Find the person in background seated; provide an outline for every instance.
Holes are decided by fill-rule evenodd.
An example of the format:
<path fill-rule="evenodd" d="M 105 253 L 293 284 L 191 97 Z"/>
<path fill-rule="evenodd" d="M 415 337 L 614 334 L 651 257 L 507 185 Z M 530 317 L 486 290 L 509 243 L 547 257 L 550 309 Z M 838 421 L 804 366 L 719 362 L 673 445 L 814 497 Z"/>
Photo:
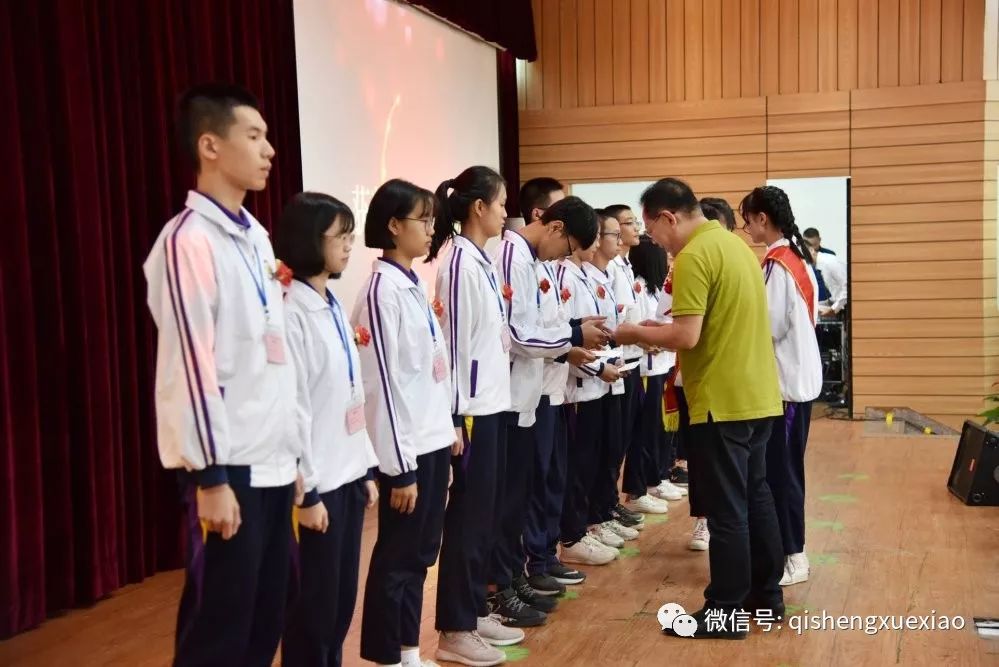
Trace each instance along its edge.
<path fill-rule="evenodd" d="M 809 247 L 813 247 L 819 252 L 823 254 L 835 255 L 835 252 L 821 246 L 821 239 L 818 229 L 810 227 L 804 230 L 802 234 Z M 830 293 L 823 276 L 819 269 L 813 265 L 818 286 L 818 298 L 820 303 L 827 301 L 830 297 Z"/>

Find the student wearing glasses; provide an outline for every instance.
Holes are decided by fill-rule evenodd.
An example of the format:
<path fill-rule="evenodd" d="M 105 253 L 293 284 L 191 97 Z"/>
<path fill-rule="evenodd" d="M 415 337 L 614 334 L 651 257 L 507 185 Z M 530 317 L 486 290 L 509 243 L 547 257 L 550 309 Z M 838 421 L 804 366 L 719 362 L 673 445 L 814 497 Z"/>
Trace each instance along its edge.
<path fill-rule="evenodd" d="M 371 468 L 378 463 L 365 427 L 363 380 L 355 333 L 340 302 L 326 284 L 333 278 L 338 278 L 347 266 L 354 237 L 354 218 L 347 205 L 325 194 L 307 192 L 296 195 L 285 207 L 276 235 L 276 251 L 295 276 L 284 299 L 288 349 L 297 374 L 297 423 L 302 450 L 299 464 L 305 495 L 298 512 L 298 596 L 288 610 L 282 645 L 282 665 L 342 665 L 342 646 L 352 618 L 356 598 L 364 508 L 373 507 L 379 496 Z"/>
<path fill-rule="evenodd" d="M 382 490 L 378 510 L 378 534 L 371 558 L 364 596 L 361 636 L 361 657 L 381 665 L 421 667 L 419 644 L 424 586 L 428 568 L 436 562 L 440 550 L 452 450 L 456 439 L 450 416 L 451 384 L 446 338 L 426 292 L 426 286 L 412 268 L 414 262 L 429 252 L 434 226 L 434 194 L 405 180 L 393 179 L 380 186 L 370 201 L 365 223 L 365 245 L 383 251 L 355 304 L 352 321 L 370 332 L 371 343 L 360 348 L 368 429 L 378 460 L 378 480 Z"/>

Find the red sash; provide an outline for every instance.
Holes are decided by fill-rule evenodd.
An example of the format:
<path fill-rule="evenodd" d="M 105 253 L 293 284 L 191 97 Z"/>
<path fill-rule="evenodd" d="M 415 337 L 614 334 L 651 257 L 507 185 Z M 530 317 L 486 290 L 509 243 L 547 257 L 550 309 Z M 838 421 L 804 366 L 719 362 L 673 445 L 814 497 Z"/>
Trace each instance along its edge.
<path fill-rule="evenodd" d="M 787 270 L 794 281 L 799 294 L 804 300 L 811 323 L 815 326 L 815 315 L 813 308 L 815 294 L 812 283 L 808 275 L 808 270 L 803 260 L 787 245 L 775 247 L 768 252 L 763 261 L 764 269 L 768 261 L 772 261 L 780 265 Z"/>

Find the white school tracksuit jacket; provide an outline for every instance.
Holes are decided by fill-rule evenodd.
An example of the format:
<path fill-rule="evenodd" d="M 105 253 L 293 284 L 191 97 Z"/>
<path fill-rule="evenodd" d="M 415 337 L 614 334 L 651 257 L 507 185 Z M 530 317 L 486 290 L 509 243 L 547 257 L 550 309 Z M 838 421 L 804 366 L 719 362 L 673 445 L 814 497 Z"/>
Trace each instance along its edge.
<path fill-rule="evenodd" d="M 373 271 L 360 290 L 351 318 L 353 325 L 367 328 L 371 336 L 370 344 L 359 348 L 365 393 L 365 412 L 368 432 L 377 455 L 380 472 L 393 478 L 392 487 L 408 486 L 416 481 L 417 457 L 453 445 L 455 435 L 450 416 L 451 384 L 447 342 L 427 296 L 426 287 L 415 273 L 383 258 L 374 261 Z"/>
<path fill-rule="evenodd" d="M 625 306 L 618 297 L 615 287 L 616 274 L 610 262 L 606 270 L 602 270 L 590 263 L 585 263 L 583 268 L 597 298 L 599 309 L 599 314 L 605 316 L 607 325 L 612 330 L 616 329 L 618 325 L 624 322 L 624 312 Z M 625 383 L 623 377 L 610 385 L 613 395 L 621 395 L 625 393 Z M 630 346 L 619 347 L 621 355 L 611 359 L 623 359 Z M 636 358 L 641 355 L 641 349 L 637 348 Z"/>
<path fill-rule="evenodd" d="M 641 311 L 638 301 L 638 294 L 636 290 L 636 278 L 630 261 L 625 257 L 617 256 L 608 264 L 607 271 L 612 276 L 614 292 L 617 302 L 623 309 L 620 313 L 620 322 L 640 323 L 642 319 L 640 315 Z M 639 359 L 643 356 L 644 352 L 638 345 L 626 345 L 622 347 L 623 358 L 627 361 Z"/>
<path fill-rule="evenodd" d="M 501 281 L 512 288 L 512 298 L 504 301 L 511 340 L 510 368 L 511 410 L 518 413 L 518 426 L 527 428 L 533 425 L 543 389 L 545 361 L 553 360 L 568 352 L 572 346 L 581 344 L 581 333 L 571 327 L 567 319 L 557 320 L 558 292 L 554 275 L 548 277 L 548 270 L 525 238 L 515 231 L 507 230 L 501 243 L 497 249 L 494 261 Z M 546 305 L 549 313 L 554 317 L 545 318 Z"/>
<path fill-rule="evenodd" d="M 472 242 L 461 236 L 456 236 L 449 250 L 441 260 L 436 283 L 436 296 L 444 304 L 442 322 L 452 364 L 451 372 L 452 386 L 451 412 L 454 425 L 459 425 L 461 417 L 499 414 L 511 409 L 510 378 L 510 335 L 506 321 L 506 306 L 502 295 L 504 285 L 496 273 L 491 259 Z"/>
<path fill-rule="evenodd" d="M 600 302 L 595 290 L 595 286 L 587 274 L 587 264 L 578 267 L 568 258 L 559 263 L 557 274 L 559 292 L 566 290 L 569 298 L 564 302 L 565 313 L 569 318 L 576 319 L 608 313 L 601 311 Z M 579 403 L 599 399 L 608 392 L 610 385 L 599 377 L 604 362 L 599 360 L 577 367 L 569 365 L 564 399 L 565 403 Z M 613 309 L 613 299 L 611 298 L 609 307 Z M 613 316 L 607 322 L 613 322 Z"/>
<path fill-rule="evenodd" d="M 296 369 L 299 441 L 303 444 L 300 466 L 307 498 L 303 506 L 309 507 L 317 501 L 315 494 L 324 494 L 367 475 L 370 468 L 379 463 L 363 424 L 355 423 L 348 429 L 348 411 L 358 409 L 362 411 L 365 396 L 360 357 L 354 339 L 354 331 L 346 313 L 334 297 L 321 295 L 306 283 L 294 279 L 287 293 L 285 305 L 289 353 Z"/>
<path fill-rule="evenodd" d="M 658 291 L 657 302 L 655 310 L 655 315 L 652 319 L 665 323 L 672 323 L 673 319 L 672 314 L 672 310 L 673 298 L 671 292 L 667 292 L 664 285 L 664 288 Z M 676 387 L 683 388 L 682 379 L 682 369 L 677 371 L 674 383 Z M 672 351 L 672 365 L 676 365 L 677 357 L 675 351 Z M 666 283 L 669 284 L 669 276 Z"/>
<path fill-rule="evenodd" d="M 640 369 L 642 377 L 656 376 L 665 374 L 674 366 L 676 354 L 672 351 L 666 350 L 655 354 L 643 353 L 641 360 Z M 639 277 L 636 281 L 641 289 L 636 299 L 640 315 L 640 321 L 658 319 L 658 309 L 662 289 L 650 293 L 647 288 L 647 284 L 644 278 Z"/>
<path fill-rule="evenodd" d="M 240 211 L 245 227 L 205 195 L 191 190 L 184 210 L 165 225 L 143 267 L 148 285 L 148 306 L 158 329 L 155 395 L 158 446 L 162 463 L 166 468 L 194 470 L 199 484 L 207 487 L 226 481 L 223 465 L 249 466 L 251 487 L 282 486 L 294 482 L 300 448 L 295 421 L 295 369 L 288 358 L 281 284 L 272 276 L 277 266 L 267 232 L 247 211 Z"/>
<path fill-rule="evenodd" d="M 805 264 L 807 274 L 812 285 L 813 295 L 812 304 L 806 304 L 789 271 L 775 262 L 771 261 L 764 266 L 764 272 L 770 321 L 783 401 L 796 403 L 812 401 L 820 395 L 822 386 L 822 365 L 813 321 L 817 318 L 818 303 L 817 298 L 818 291 L 817 282 L 811 267 Z M 768 252 L 776 247 L 789 245 L 788 239 L 782 239 L 767 247 Z"/>

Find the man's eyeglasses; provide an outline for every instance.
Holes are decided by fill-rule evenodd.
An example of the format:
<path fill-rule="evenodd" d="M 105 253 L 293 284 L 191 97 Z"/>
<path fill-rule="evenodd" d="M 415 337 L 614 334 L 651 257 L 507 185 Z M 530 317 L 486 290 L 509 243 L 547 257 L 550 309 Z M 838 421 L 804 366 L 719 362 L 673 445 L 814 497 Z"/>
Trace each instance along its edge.
<path fill-rule="evenodd" d="M 600 236 L 605 237 L 603 236 L 610 237 L 616 237 L 616 238 L 619 242 L 622 236 L 620 232 L 605 232 L 600 234 Z"/>

